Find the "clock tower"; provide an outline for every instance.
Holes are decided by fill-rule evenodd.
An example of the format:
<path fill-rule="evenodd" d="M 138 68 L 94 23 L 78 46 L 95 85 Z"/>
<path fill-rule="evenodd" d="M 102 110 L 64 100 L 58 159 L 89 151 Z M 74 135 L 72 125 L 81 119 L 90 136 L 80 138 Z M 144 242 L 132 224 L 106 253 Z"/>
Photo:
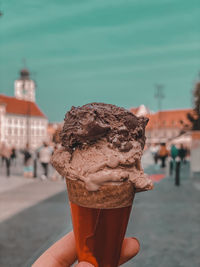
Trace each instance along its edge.
<path fill-rule="evenodd" d="M 15 81 L 14 85 L 15 91 L 15 97 L 18 99 L 34 102 L 35 102 L 35 85 L 34 81 L 30 79 L 29 75 L 30 75 L 29 71 L 26 69 L 22 69 L 20 72 L 20 77 L 19 79 Z"/>

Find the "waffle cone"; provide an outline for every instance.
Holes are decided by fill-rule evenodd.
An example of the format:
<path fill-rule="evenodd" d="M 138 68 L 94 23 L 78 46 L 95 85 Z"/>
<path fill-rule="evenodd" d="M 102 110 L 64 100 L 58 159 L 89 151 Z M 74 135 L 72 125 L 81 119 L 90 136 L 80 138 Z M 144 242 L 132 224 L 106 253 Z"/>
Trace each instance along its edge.
<path fill-rule="evenodd" d="M 74 203 L 80 206 L 91 208 L 100 208 L 104 209 L 119 208 L 131 206 L 134 198 L 135 192 L 133 184 L 131 182 L 127 181 L 119 183 L 107 184 L 101 186 L 99 190 L 95 191 L 88 191 L 85 187 L 84 181 L 77 180 L 73 180 L 66 178 L 67 187 L 69 200 Z"/>

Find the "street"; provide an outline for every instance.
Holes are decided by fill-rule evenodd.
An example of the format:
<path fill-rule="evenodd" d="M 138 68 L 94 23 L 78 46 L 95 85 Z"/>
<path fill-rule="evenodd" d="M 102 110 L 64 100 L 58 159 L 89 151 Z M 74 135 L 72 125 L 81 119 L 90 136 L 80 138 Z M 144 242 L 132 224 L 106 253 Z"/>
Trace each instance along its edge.
<path fill-rule="evenodd" d="M 146 267 L 144 266 L 163 267 L 200 267 L 199 248 L 200 203 L 200 198 L 199 183 L 189 178 L 189 163 L 181 167 L 181 183 L 180 187 L 174 187 L 174 177 L 165 177 L 165 172 L 156 167 L 146 164 L 145 169 L 148 174 L 163 174 L 159 182 L 155 182 L 155 189 L 151 191 L 136 194 L 127 232 L 127 236 L 134 236 L 139 239 L 141 247 L 140 253 L 133 259 L 123 266 Z M 71 220 L 65 185 L 63 181 L 49 181 L 43 182 L 39 179 L 27 180 L 20 176 L 10 177 L 10 184 L 15 183 L 9 189 L 5 179 L 1 174 L 0 184 L 4 184 L 4 188 L 0 192 L 1 213 L 0 222 L 0 266 L 5 267 L 22 267 L 30 266 L 37 257 L 47 248 L 59 238 L 67 232 L 71 230 Z"/>

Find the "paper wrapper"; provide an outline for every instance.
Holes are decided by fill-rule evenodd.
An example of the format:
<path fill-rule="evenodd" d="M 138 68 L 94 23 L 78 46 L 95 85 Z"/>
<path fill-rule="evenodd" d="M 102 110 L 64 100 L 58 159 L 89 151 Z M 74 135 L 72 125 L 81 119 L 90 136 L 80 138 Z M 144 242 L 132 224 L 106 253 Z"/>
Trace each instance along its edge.
<path fill-rule="evenodd" d="M 122 244 L 125 234 L 131 210 L 134 194 L 134 187 L 129 181 L 114 185 L 108 184 L 102 186 L 98 191 L 93 192 L 86 190 L 83 182 L 66 179 L 67 183 L 68 193 L 71 204 L 71 210 L 73 226 L 75 236 L 78 261 L 85 261 L 90 263 L 97 267 L 118 267 Z"/>

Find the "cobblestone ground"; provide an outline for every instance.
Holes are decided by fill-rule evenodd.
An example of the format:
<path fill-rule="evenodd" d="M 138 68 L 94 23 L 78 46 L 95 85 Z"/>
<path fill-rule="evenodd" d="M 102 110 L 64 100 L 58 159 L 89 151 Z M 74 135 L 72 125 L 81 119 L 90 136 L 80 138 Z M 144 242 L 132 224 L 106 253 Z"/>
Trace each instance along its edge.
<path fill-rule="evenodd" d="M 189 164 L 181 166 L 181 183 L 180 187 L 174 187 L 174 177 L 167 177 L 156 183 L 153 191 L 138 193 L 135 199 L 127 231 L 127 235 L 137 237 L 140 241 L 141 247 L 141 251 L 135 258 L 124 265 L 126 267 L 132 266 L 137 267 L 195 267 L 200 266 L 200 260 L 199 253 L 200 245 L 199 241 L 200 231 L 200 190 L 199 183 L 200 177 L 194 180 L 189 177 Z M 5 267 L 15 266 L 16 267 L 31 266 L 31 262 L 44 250 L 58 238 L 71 229 L 71 219 L 65 191 L 53 195 L 42 201 L 32 206 L 27 208 L 3 221 L 0 224 L 0 266 Z M 19 191 L 19 186 L 9 191 L 4 192 L 0 192 L 0 198 L 9 197 L 14 200 L 15 193 Z M 146 163 L 145 168 L 149 174 L 160 174 L 164 173 L 159 167 L 149 166 Z M 28 186 L 33 186 L 33 183 L 27 183 L 20 186 L 21 193 L 23 198 L 23 187 L 24 189 L 24 197 Z M 40 182 L 34 182 L 35 189 L 41 190 Z"/>
<path fill-rule="evenodd" d="M 171 177 L 166 178 L 157 183 L 153 191 L 146 192 L 137 194 L 129 223 L 127 234 L 135 236 L 140 240 L 141 250 L 139 254 L 131 261 L 124 266 L 143 267 L 141 266 L 154 267 L 196 267 L 200 266 L 200 259 L 199 255 L 200 245 L 199 239 L 200 233 L 200 193 L 199 188 L 189 176 L 189 169 L 187 164 L 186 166 L 182 166 L 181 173 L 181 187 L 174 187 L 174 179 Z M 149 167 L 148 170 L 151 173 L 155 171 L 154 168 Z"/>

